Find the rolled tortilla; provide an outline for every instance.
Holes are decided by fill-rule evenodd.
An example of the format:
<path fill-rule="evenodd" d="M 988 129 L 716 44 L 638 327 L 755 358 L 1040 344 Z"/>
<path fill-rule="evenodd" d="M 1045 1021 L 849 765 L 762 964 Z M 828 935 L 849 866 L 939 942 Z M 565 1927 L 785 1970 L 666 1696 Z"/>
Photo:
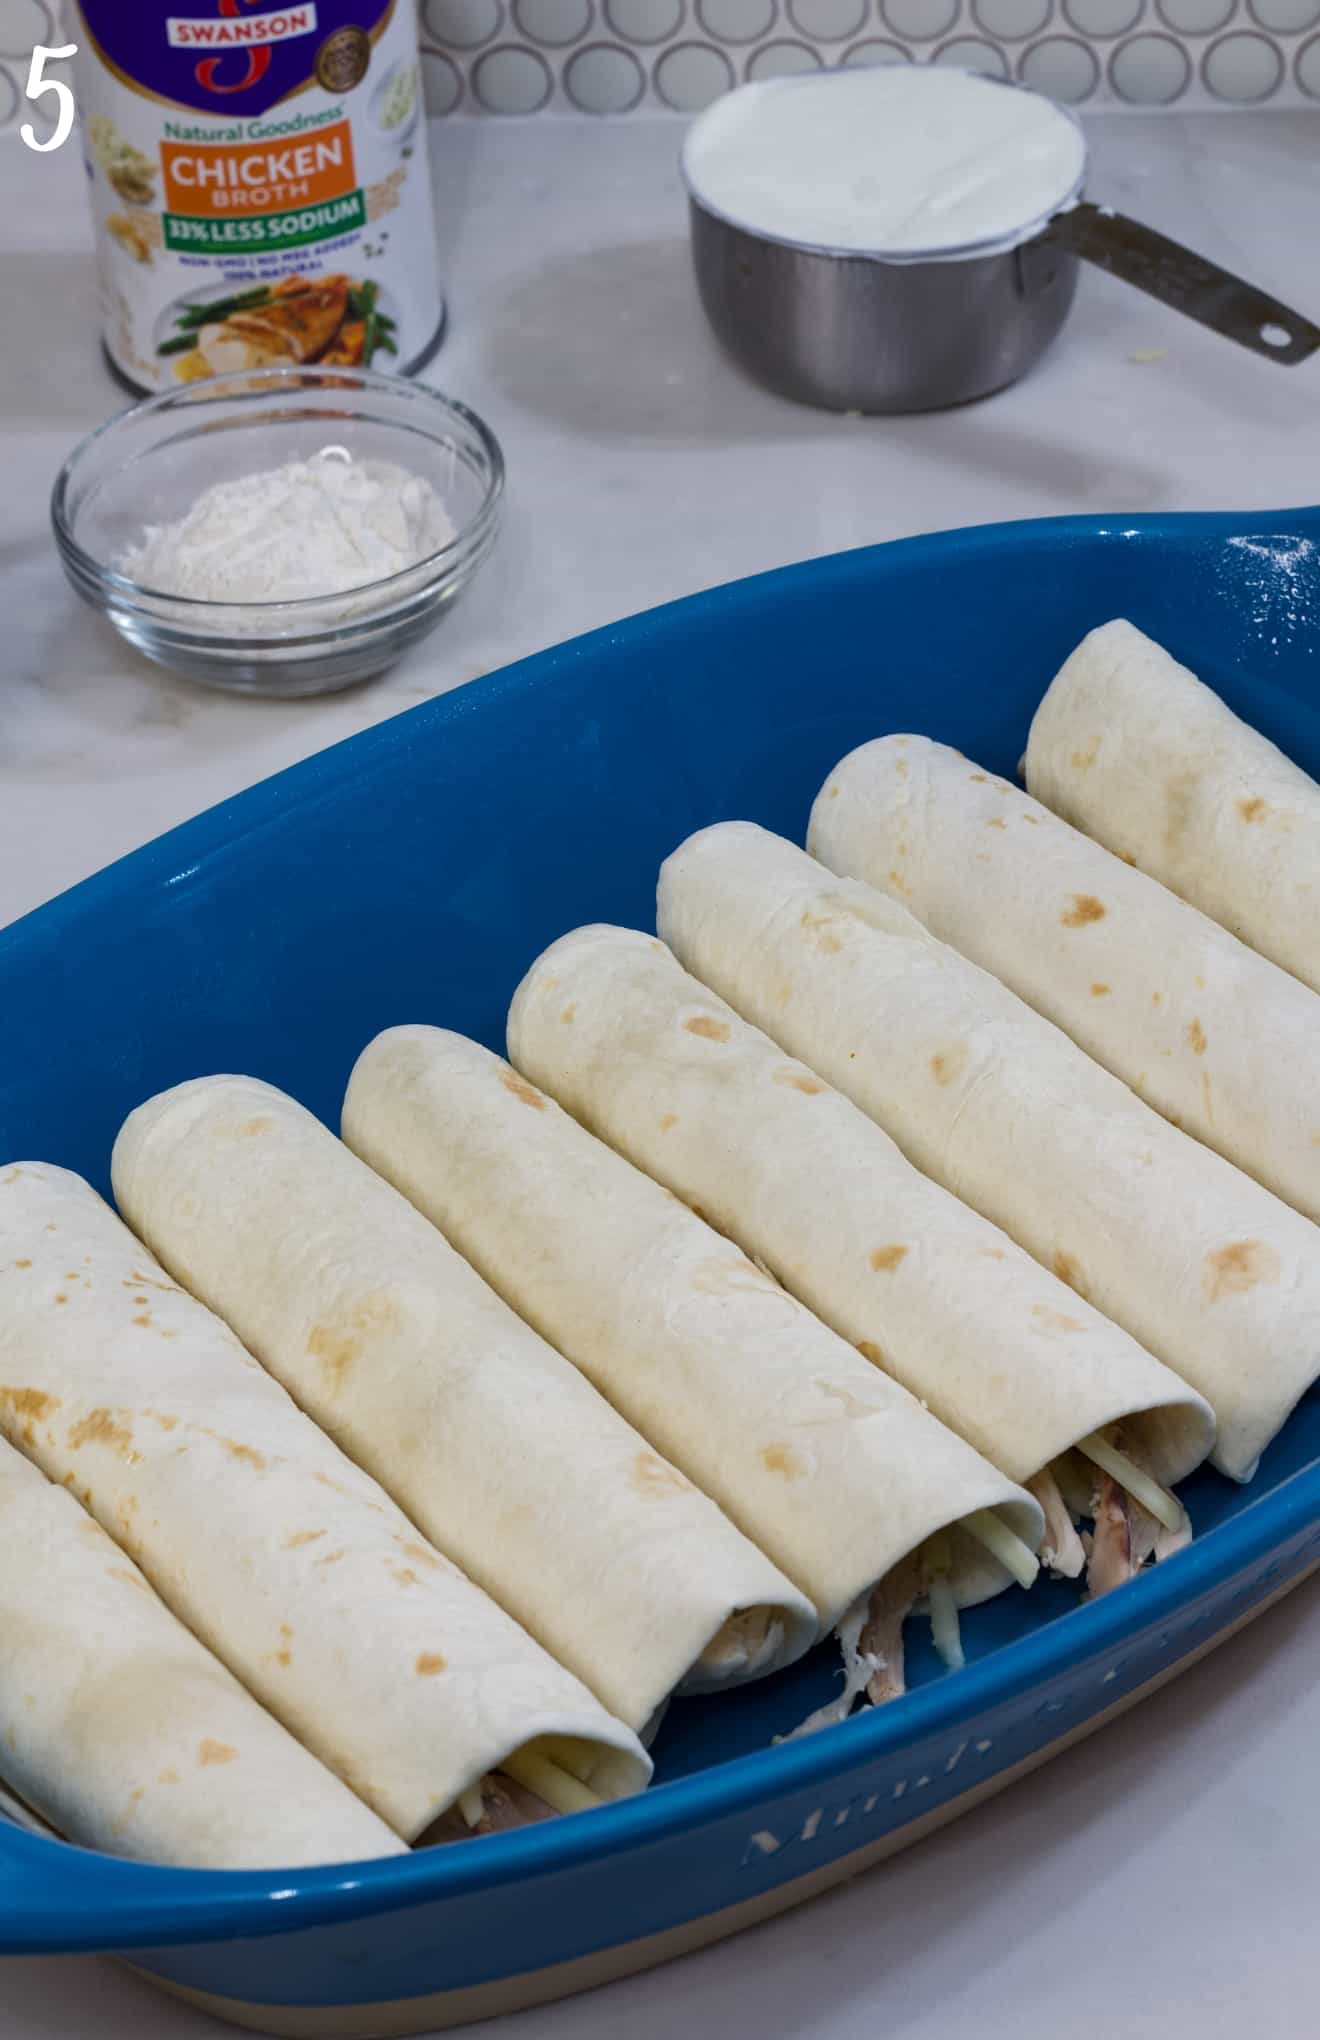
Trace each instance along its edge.
<path fill-rule="evenodd" d="M 788 1288 L 1013 1480 L 1025 1483 L 1090 1434 L 1120 1420 L 1161 1480 L 1179 1480 L 1207 1453 L 1214 1433 L 1209 1410 L 1185 1385 L 994 1228 L 921 1175 L 862 1112 L 690 976 L 660 942 L 629 930 L 594 926 L 564 937 L 541 956 L 519 988 L 510 1016 L 510 1045 L 516 1064 L 579 1117 L 767 1265 Z M 662 926 L 704 968 L 718 955 L 748 1011 L 744 965 L 766 915 L 746 926 L 719 886 L 719 831 L 709 831 L 668 860 L 661 886 Z M 799 927 L 798 903 L 769 865 L 770 917 Z M 763 975 L 772 1008 L 783 988 L 777 963 Z"/>
<path fill-rule="evenodd" d="M 611 1798 L 643 1786 L 651 1767 L 635 1736 L 427 1541 L 408 1518 L 299 1410 L 218 1319 L 180 1289 L 81 1178 L 43 1163 L 0 1168 L 0 1430 L 53 1480 L 70 1486 L 118 1545 L 136 1561 L 164 1601 L 282 1723 L 404 1838 L 412 1841 L 484 1775 L 526 1752 L 545 1753 Z"/>
<path fill-rule="evenodd" d="M 236 1869 L 338 1862 L 406 1853 L 404 1843 L 271 1717 L 165 1607 L 138 1569 L 69 1494 L 0 1440 L 0 1770 L 24 1800 L 71 1840 L 95 1849 L 181 1867 Z"/>
<path fill-rule="evenodd" d="M 352 1074 L 343 1114 L 345 1140 L 421 1208 L 522 1314 L 574 1361 L 650 1440 L 719 1500 L 732 1518 L 811 1596 L 827 1629 L 925 1539 L 981 1509 L 995 1509 L 1034 1551 L 1043 1528 L 1036 1504 L 875 1370 L 704 1221 L 585 1130 L 499 1058 L 460 1035 L 415 1025 L 392 1029 L 368 1045 Z M 1008 1575 L 962 1533 L 954 1585 L 965 1605 L 1007 1584 Z M 570 1005 L 550 992 L 550 1025 L 571 1036 Z M 514 1029 L 521 1051 L 528 1006 L 520 999 Z"/>
<path fill-rule="evenodd" d="M 419 1212 L 292 1098 L 250 1077 L 220 1076 L 187 1083 L 145 1103 L 128 1118 L 114 1149 L 113 1183 L 121 1211 L 175 1277 L 219 1315 L 315 1420 L 402 1505 L 422 1530 L 633 1728 L 641 1728 L 676 1688 L 709 1689 L 779 1668 L 815 1642 L 816 1613 L 805 1597 L 678 1469 L 661 1458 L 570 1362 L 523 1322 Z"/>
<path fill-rule="evenodd" d="M 1056 675 L 1033 720 L 1025 761 L 1029 793 L 1062 817 L 1223 925 L 1247 944 L 1320 992 L 1320 786 L 1260 733 L 1239 719 L 1215 693 L 1129 622 L 1119 619 L 1090 632 Z"/>
<path fill-rule="evenodd" d="M 828 866 L 899 898 L 934 935 L 993 973 L 1165 1116 L 1313 1218 L 1320 1217 L 1320 1005 L 1314 993 L 1201 913 L 1004 781 L 983 772 L 958 752 L 919 736 L 882 738 L 855 751 L 831 773 L 813 808 L 808 847 Z"/>
<path fill-rule="evenodd" d="M 857 882 L 839 879 L 792 845 L 749 825 L 731 824 L 692 838 L 667 864 L 661 882 L 661 922 L 685 959 L 880 1123 L 918 1167 L 987 1217 L 1206 1396 L 1219 1419 L 1214 1464 L 1243 1480 L 1320 1367 L 1320 1236 L 1311 1224 L 1209 1150 L 1178 1132 L 999 982 L 933 938 L 901 904 Z"/>

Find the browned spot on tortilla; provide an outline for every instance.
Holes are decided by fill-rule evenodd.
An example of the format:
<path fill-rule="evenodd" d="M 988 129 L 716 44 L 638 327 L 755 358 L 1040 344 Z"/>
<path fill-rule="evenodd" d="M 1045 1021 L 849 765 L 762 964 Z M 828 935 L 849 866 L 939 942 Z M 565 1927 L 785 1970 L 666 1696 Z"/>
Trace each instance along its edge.
<path fill-rule="evenodd" d="M 986 826 L 1003 830 L 1007 828 L 1007 823 L 1003 818 L 997 817 L 992 817 L 987 820 Z"/>
<path fill-rule="evenodd" d="M 1073 894 L 1072 899 L 1073 904 L 1060 916 L 1061 926 L 1076 928 L 1097 922 L 1104 918 L 1107 910 L 1099 899 L 1090 894 Z"/>
<path fill-rule="evenodd" d="M 267 1464 L 266 1457 L 254 1448 L 224 1436 L 220 1441 L 226 1452 L 232 1457 L 242 1462 L 249 1464 L 259 1471 L 265 1471 Z"/>
<path fill-rule="evenodd" d="M 1214 1118 L 1210 1081 L 1208 1072 L 1203 1070 L 1201 1080 L 1203 1108 L 1208 1122 L 1213 1126 Z"/>
<path fill-rule="evenodd" d="M 132 1321 L 134 1325 L 143 1328 L 151 1328 L 153 1320 L 148 1312 L 134 1317 Z M 68 1300 L 64 1296 L 55 1300 L 62 1302 Z"/>
<path fill-rule="evenodd" d="M 74 1450 L 91 1443 L 104 1445 L 113 1450 L 130 1463 L 139 1463 L 142 1455 L 133 1448 L 132 1431 L 128 1426 L 117 1422 L 109 1409 L 97 1408 L 70 1429 L 67 1442 Z"/>
<path fill-rule="evenodd" d="M 897 892 L 910 897 L 911 889 L 903 875 L 897 868 L 889 870 L 888 877 L 889 883 Z"/>
<path fill-rule="evenodd" d="M 285 1645 L 275 1653 L 276 1662 L 286 1668 L 292 1664 L 292 1653 Z"/>
<path fill-rule="evenodd" d="M 0 1408 L 7 1408 L 16 1416 L 39 1421 L 47 1420 L 61 1405 L 60 1399 L 33 1388 L 0 1386 Z"/>
<path fill-rule="evenodd" d="M 177 1428 L 179 1421 L 177 1417 L 151 1410 L 145 1413 L 159 1424 L 162 1429 L 168 1433 L 172 1432 Z"/>
<path fill-rule="evenodd" d="M 1238 799 L 1235 804 L 1244 822 L 1250 824 L 1263 820 L 1268 811 L 1267 804 L 1262 797 L 1257 796 L 1247 799 Z"/>
<path fill-rule="evenodd" d="M 672 1112 L 668 1112 L 661 1116 L 659 1124 L 660 1132 L 666 1132 L 672 1129 L 678 1122 L 678 1115 Z"/>
<path fill-rule="evenodd" d="M 316 1563 L 320 1566 L 329 1566 L 341 1562 L 347 1555 L 346 1548 L 342 1548 L 321 1558 Z"/>
<path fill-rule="evenodd" d="M 886 1357 L 883 1350 L 879 1345 L 869 1341 L 863 1340 L 855 1342 L 857 1349 L 863 1356 L 874 1364 L 882 1367 L 886 1366 Z"/>
<path fill-rule="evenodd" d="M 726 1042 L 730 1036 L 730 1029 L 728 1024 L 710 1015 L 700 1014 L 692 1017 L 684 1023 L 685 1031 L 702 1038 L 718 1042 Z"/>
<path fill-rule="evenodd" d="M 1085 1297 L 1090 1293 L 1079 1261 L 1074 1255 L 1060 1247 L 1055 1251 L 1052 1264 L 1054 1275 L 1079 1294 Z"/>
<path fill-rule="evenodd" d="M 934 1054 L 930 1059 L 930 1069 L 936 1083 L 942 1087 L 946 1087 L 954 1082 L 966 1067 L 968 1051 L 965 1043 L 958 1043 L 947 1050 Z"/>
<path fill-rule="evenodd" d="M 821 1094 L 826 1087 L 817 1079 L 806 1072 L 789 1068 L 780 1068 L 774 1074 L 773 1081 L 780 1086 L 794 1089 L 808 1096 Z"/>
<path fill-rule="evenodd" d="M 33 1264 L 30 1258 L 19 1258 L 14 1264 L 16 1268 L 23 1269 L 27 1269 L 31 1268 Z"/>
<path fill-rule="evenodd" d="M 205 1767 L 226 1764 L 235 1760 L 238 1755 L 237 1748 L 209 1737 L 204 1739 L 199 1743 L 198 1757 L 199 1767 Z"/>
<path fill-rule="evenodd" d="M 313 1478 L 320 1484 L 341 1495 L 349 1495 L 349 1490 L 329 1475 L 318 1469 L 313 1474 Z"/>
<path fill-rule="evenodd" d="M 396 1537 L 395 1542 L 408 1558 L 430 1570 L 441 1569 L 442 1562 L 439 1556 L 427 1546 L 417 1542 L 402 1540 Z"/>
<path fill-rule="evenodd" d="M 787 1480 L 799 1478 L 807 1469 L 800 1455 L 788 1443 L 775 1443 L 762 1448 L 759 1455 L 767 1471 L 778 1474 Z"/>
<path fill-rule="evenodd" d="M 122 1567 L 111 1567 L 107 1569 L 107 1577 L 149 1594 L 151 1590 L 140 1574 Z"/>
<path fill-rule="evenodd" d="M 971 781 L 975 783 L 988 783 L 988 775 L 978 771 L 969 775 Z"/>
<path fill-rule="evenodd" d="M 327 1533 L 324 1529 L 298 1531 L 291 1534 L 286 1540 L 286 1548 L 300 1548 L 320 1539 Z"/>
<path fill-rule="evenodd" d="M 1206 1255 L 1204 1263 L 1204 1286 L 1208 1300 L 1214 1302 L 1227 1295 L 1244 1294 L 1264 1283 L 1273 1283 L 1279 1280 L 1281 1264 L 1277 1251 L 1266 1242 L 1258 1239 L 1245 1239 L 1233 1242 Z"/>
<path fill-rule="evenodd" d="M 423 1652 L 415 1659 L 415 1669 L 418 1676 L 427 1677 L 435 1676 L 445 1670 L 447 1661 L 440 1652 Z"/>
<path fill-rule="evenodd" d="M 1101 981 L 1094 981 L 1089 987 L 1090 995 L 1097 998 L 1109 995 L 1111 987 L 1108 983 Z"/>
<path fill-rule="evenodd" d="M 979 1249 L 978 1253 L 984 1257 L 1001 1261 L 1006 1258 L 1005 1251 L 996 1247 Z"/>
<path fill-rule="evenodd" d="M 1090 747 L 1085 750 L 1074 751 L 1071 756 L 1071 764 L 1074 769 L 1080 771 L 1087 771 L 1094 763 L 1098 752 L 1100 741 L 1099 736 L 1093 736 L 1090 741 Z"/>
<path fill-rule="evenodd" d="M 1032 814 L 1025 814 L 1020 818 L 1028 825 L 1035 826 L 1039 826 L 1040 822 L 1040 817 Z"/>
<path fill-rule="evenodd" d="M 1067 1332 L 1081 1331 L 1086 1328 L 1081 1320 L 1042 1304 L 1038 1304 L 1032 1307 L 1032 1316 L 1045 1328 L 1052 1331 Z"/>
<path fill-rule="evenodd" d="M 830 786 L 827 790 L 827 798 L 832 799 L 836 799 L 839 795 L 840 789 L 837 783 Z"/>
<path fill-rule="evenodd" d="M 148 1297 L 144 1295 L 136 1295 L 131 1299 L 135 1306 L 147 1306 L 149 1301 Z"/>
<path fill-rule="evenodd" d="M 411 1586 L 419 1583 L 419 1575 L 410 1568 L 394 1568 L 394 1576 L 397 1582 L 404 1586 Z"/>
<path fill-rule="evenodd" d="M 332 1394 L 342 1390 L 349 1373 L 362 1354 L 368 1340 L 374 1335 L 391 1332 L 399 1322 L 399 1307 L 387 1291 L 379 1291 L 367 1295 L 336 1317 L 314 1327 L 307 1340 L 307 1353 L 322 1364 Z"/>
<path fill-rule="evenodd" d="M 501 1073 L 501 1080 L 506 1090 L 521 1102 L 537 1110 L 545 1110 L 547 1101 L 544 1096 L 515 1071 L 510 1068 Z"/>
<path fill-rule="evenodd" d="M 1185 769 L 1172 775 L 1165 783 L 1165 799 L 1166 807 L 1164 837 L 1166 846 L 1172 847 L 1176 845 L 1185 832 L 1192 818 L 1194 796 L 1198 781 L 1197 775 L 1192 769 Z"/>
<path fill-rule="evenodd" d="M 571 1003 L 564 1008 L 561 1014 L 561 1022 L 564 1024 L 571 1024 L 575 1021 L 577 1008 L 575 1003 Z"/>
<path fill-rule="evenodd" d="M 632 1484 L 642 1495 L 655 1496 L 663 1493 L 687 1491 L 691 1485 L 681 1473 L 658 1455 L 648 1450 L 642 1450 L 634 1458 L 632 1470 Z"/>
<path fill-rule="evenodd" d="M 181 1782 L 179 1772 L 172 1765 L 159 1772 L 158 1781 L 161 1785 L 173 1785 Z"/>
<path fill-rule="evenodd" d="M 907 778 L 910 773 L 910 763 L 905 759 L 901 759 L 896 762 L 895 768 L 897 776 L 903 778 Z"/>
<path fill-rule="evenodd" d="M 1199 1019 L 1194 1017 L 1185 1030 L 1188 1044 L 1196 1056 L 1204 1055 L 1207 1045 L 1207 1037 Z"/>
<path fill-rule="evenodd" d="M 178 1285 L 156 1279 L 135 1271 L 121 1285 L 130 1288 L 153 1288 L 163 1293 L 174 1294 L 184 1293 Z"/>
<path fill-rule="evenodd" d="M 909 1248 L 905 1245 L 894 1244 L 874 1249 L 869 1256 L 870 1266 L 877 1272 L 892 1272 L 898 1268 L 909 1252 Z"/>

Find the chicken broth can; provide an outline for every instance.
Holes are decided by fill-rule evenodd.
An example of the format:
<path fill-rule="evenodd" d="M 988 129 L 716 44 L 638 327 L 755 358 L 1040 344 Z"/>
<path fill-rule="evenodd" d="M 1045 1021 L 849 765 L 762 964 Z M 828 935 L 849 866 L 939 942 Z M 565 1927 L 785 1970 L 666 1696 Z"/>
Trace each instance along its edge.
<path fill-rule="evenodd" d="M 96 232 L 104 341 L 115 370 L 137 389 L 155 390 L 246 367 L 313 362 L 411 371 L 432 351 L 442 325 L 414 0 L 80 0 L 77 93 Z"/>

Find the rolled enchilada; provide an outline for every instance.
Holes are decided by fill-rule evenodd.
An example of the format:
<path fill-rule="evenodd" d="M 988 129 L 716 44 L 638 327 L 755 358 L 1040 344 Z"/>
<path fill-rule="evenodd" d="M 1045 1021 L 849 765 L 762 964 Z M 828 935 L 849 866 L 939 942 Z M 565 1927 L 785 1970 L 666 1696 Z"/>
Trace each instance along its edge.
<path fill-rule="evenodd" d="M 428 1027 L 400 1027 L 379 1036 L 358 1059 L 342 1115 L 346 1140 L 421 1208 L 521 1312 L 578 1365 L 648 1438 L 702 1485 L 815 1601 L 823 1627 L 832 1628 L 926 1540 L 988 1510 L 1034 1550 L 1042 1522 L 1030 1499 L 817 1320 L 737 1248 L 487 1050 L 459 1035 Z M 975 1538 L 959 1530 L 951 1553 L 956 1596 L 965 1604 L 1007 1585 L 1009 1576 Z M 554 1006 L 553 1025 L 572 1031 L 568 994 Z"/>
<path fill-rule="evenodd" d="M 1121 1422 L 1159 1481 L 1178 1480 L 1205 1455 L 1214 1429 L 1203 1401 L 990 1225 L 922 1176 L 866 1116 L 689 975 L 661 943 L 634 931 L 596 926 L 563 937 L 534 964 L 515 997 L 508 1036 L 516 1064 L 581 1119 L 754 1255 L 794 1294 L 1014 1481 L 1029 1483 L 1091 1434 Z M 746 946 L 735 913 L 714 935 L 711 951 L 733 961 Z M 673 931 L 673 896 L 662 887 L 662 919 Z M 710 922 L 710 889 L 701 886 L 701 911 Z M 781 989 L 777 972 L 768 978 L 772 1003 Z"/>
<path fill-rule="evenodd" d="M 1026 756 L 1027 790 L 1050 809 L 1217 921 L 1259 952 L 1320 992 L 1320 786 L 1262 734 L 1239 719 L 1219 696 L 1131 623 L 1117 619 L 1091 632 L 1060 669 L 1033 718 Z"/>
<path fill-rule="evenodd" d="M 530 1328 L 413 1206 L 289 1096 L 249 1077 L 219 1076 L 183 1084 L 136 1109 L 116 1142 L 112 1173 L 119 1207 L 173 1275 L 219 1315 L 336 1442 L 387 1489 L 429 1537 L 633 1728 L 642 1729 L 675 1688 L 712 1689 L 775 1670 L 810 1647 L 818 1628 L 812 1604 L 673 1464 L 659 1455 L 562 1354 Z"/>
<path fill-rule="evenodd" d="M 237 1869 L 339 1862 L 406 1853 L 401 1839 L 283 1729 L 165 1607 L 141 1573 L 77 1501 L 9 1445 L 0 1440 L 0 1772 L 31 1807 L 71 1840 L 95 1849 L 179 1867 Z"/>
<path fill-rule="evenodd" d="M 1320 1217 L 1320 1002 L 1315 993 L 1206 916 L 1003 780 L 984 772 L 956 751 L 919 736 L 890 736 L 859 748 L 832 771 L 814 806 L 808 846 L 823 863 L 899 898 L 933 934 L 993 973 L 1165 1116 L 1311 1217 Z"/>
<path fill-rule="evenodd" d="M 932 936 L 903 904 L 857 881 L 839 878 L 796 847 L 748 825 L 727 825 L 691 839 L 669 862 L 662 881 L 662 914 L 669 933 L 694 968 L 879 1122 L 916 1166 L 992 1221 L 1209 1399 L 1219 1423 L 1213 1463 L 1242 1480 L 1320 1368 L 1320 1236 L 1309 1222 L 1203 1146 L 1177 1131 L 996 979 Z"/>
<path fill-rule="evenodd" d="M 572 1774 L 594 1796 L 616 1797 L 645 1785 L 650 1764 L 634 1735 L 436 1549 L 373 1481 L 344 1456 L 211 1313 L 181 1290 L 85 1181 L 49 1164 L 0 1167 L 0 1432 L 56 1482 L 67 1484 L 172 1609 L 267 1709 L 407 1841 L 415 1839 L 493 1772 L 547 1762 Z"/>

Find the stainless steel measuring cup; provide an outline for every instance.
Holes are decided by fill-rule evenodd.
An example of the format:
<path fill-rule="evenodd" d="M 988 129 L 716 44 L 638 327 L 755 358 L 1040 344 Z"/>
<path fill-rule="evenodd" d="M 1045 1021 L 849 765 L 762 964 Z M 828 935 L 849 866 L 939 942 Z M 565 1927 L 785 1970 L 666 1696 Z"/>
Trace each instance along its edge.
<path fill-rule="evenodd" d="M 1320 327 L 1248 283 L 1134 219 L 1074 196 L 1010 246 L 892 255 L 807 245 L 748 228 L 724 217 L 701 196 L 689 174 L 684 156 L 693 255 L 700 298 L 712 327 L 729 352 L 754 376 L 782 394 L 827 409 L 876 413 L 913 412 L 956 405 L 1008 386 L 1031 368 L 1062 327 L 1075 295 L 1079 261 L 1090 262 L 1271 361 L 1293 366 L 1320 349 Z"/>

